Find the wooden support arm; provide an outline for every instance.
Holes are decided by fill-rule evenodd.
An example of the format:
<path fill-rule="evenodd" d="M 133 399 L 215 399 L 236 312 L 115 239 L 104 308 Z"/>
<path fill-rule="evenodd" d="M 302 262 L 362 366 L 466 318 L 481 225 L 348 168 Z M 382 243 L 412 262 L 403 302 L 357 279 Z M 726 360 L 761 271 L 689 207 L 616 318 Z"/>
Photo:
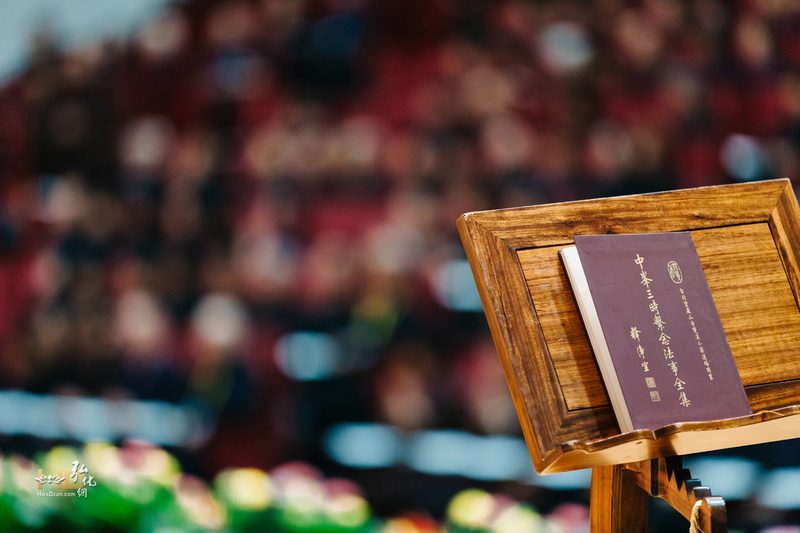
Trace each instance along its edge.
<path fill-rule="evenodd" d="M 724 499 L 711 494 L 710 489 L 702 485 L 700 481 L 692 478 L 689 470 L 684 468 L 680 456 L 648 460 L 636 463 L 595 468 L 592 477 L 591 496 L 591 529 L 593 533 L 643 533 L 647 531 L 647 495 L 662 498 L 690 522 L 690 533 L 727 533 L 727 515 Z"/>
<path fill-rule="evenodd" d="M 720 497 L 712 495 L 711 490 L 702 484 L 699 479 L 693 478 L 689 470 L 683 467 L 683 462 L 680 456 L 666 457 L 638 463 L 643 466 L 640 476 L 643 481 L 649 485 L 648 493 L 665 500 L 683 516 L 689 520 L 693 530 L 699 533 L 727 533 L 727 514 L 724 500 Z"/>

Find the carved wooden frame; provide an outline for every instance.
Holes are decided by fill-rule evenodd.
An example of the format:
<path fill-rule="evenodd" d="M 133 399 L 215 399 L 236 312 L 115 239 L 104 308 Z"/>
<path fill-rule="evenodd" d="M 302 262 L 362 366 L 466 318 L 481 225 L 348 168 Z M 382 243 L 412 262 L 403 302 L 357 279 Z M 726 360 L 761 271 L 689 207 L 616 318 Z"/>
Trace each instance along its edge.
<path fill-rule="evenodd" d="M 800 209 L 789 179 L 784 179 L 638 195 L 467 213 L 458 218 L 458 226 L 534 465 L 539 474 L 632 463 L 651 459 L 800 437 L 800 292 Z M 557 250 L 572 244 L 575 234 L 642 233 L 668 231 L 691 231 L 754 413 L 750 416 L 711 422 L 672 424 L 656 431 L 642 430 L 621 434 L 618 430 Z"/>

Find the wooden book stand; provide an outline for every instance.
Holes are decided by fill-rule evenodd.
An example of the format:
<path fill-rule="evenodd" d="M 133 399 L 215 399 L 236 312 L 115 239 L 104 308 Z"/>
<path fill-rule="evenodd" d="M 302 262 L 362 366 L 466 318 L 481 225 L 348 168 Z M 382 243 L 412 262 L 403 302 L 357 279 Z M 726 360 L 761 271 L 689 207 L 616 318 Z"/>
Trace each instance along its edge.
<path fill-rule="evenodd" d="M 460 216 L 458 225 L 535 468 L 541 475 L 592 467 L 591 526 L 592 532 L 646 532 L 648 495 L 662 497 L 691 522 L 693 530 L 711 533 L 727 532 L 725 503 L 682 469 L 680 455 L 800 437 L 800 207 L 788 179 L 469 213 Z M 690 230 L 754 413 L 735 419 L 674 424 L 652 431 L 619 432 L 558 252 L 560 248 L 571 245 L 575 234 L 641 233 Z"/>

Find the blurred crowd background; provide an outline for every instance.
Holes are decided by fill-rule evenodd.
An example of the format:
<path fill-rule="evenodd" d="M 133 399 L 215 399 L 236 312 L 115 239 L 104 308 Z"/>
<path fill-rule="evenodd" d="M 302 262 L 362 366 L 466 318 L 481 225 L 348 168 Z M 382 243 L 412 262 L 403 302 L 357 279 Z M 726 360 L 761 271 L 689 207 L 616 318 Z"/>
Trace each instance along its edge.
<path fill-rule="evenodd" d="M 66 47 L 46 25 L 29 39 L 28 61 L 0 85 L 0 383 L 5 407 L 25 399 L 75 398 L 191 408 L 197 415 L 177 440 L 165 438 L 187 470 L 208 477 L 235 465 L 268 469 L 299 459 L 332 471 L 342 467 L 371 488 L 379 511 L 438 502 L 452 496 L 452 485 L 413 478 L 401 468 L 380 483 L 363 472 L 397 464 L 399 440 L 424 434 L 449 449 L 450 437 L 520 437 L 519 427 L 454 224 L 462 212 L 767 178 L 800 176 L 800 8 L 789 0 L 592 0 L 187 0 L 168 3 L 134 31 Z M 37 425 L 26 415 L 0 437 L 5 449 L 32 450 L 58 439 L 114 435 L 114 416 L 105 424 L 88 408 L 59 430 L 62 416 Z M 532 489 L 515 489 L 518 497 L 532 497 Z"/>

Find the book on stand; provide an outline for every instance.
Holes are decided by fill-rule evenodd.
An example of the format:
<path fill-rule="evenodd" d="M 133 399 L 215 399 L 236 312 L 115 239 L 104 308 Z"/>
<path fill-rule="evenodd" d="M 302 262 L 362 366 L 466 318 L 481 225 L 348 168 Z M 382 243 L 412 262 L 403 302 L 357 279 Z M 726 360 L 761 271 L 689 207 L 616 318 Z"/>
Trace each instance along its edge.
<path fill-rule="evenodd" d="M 575 245 L 562 249 L 560 253 L 621 432 L 643 429 L 654 430 L 674 423 L 723 419 L 749 415 L 752 411 L 690 233 L 689 232 L 597 235 L 575 235 Z"/>

